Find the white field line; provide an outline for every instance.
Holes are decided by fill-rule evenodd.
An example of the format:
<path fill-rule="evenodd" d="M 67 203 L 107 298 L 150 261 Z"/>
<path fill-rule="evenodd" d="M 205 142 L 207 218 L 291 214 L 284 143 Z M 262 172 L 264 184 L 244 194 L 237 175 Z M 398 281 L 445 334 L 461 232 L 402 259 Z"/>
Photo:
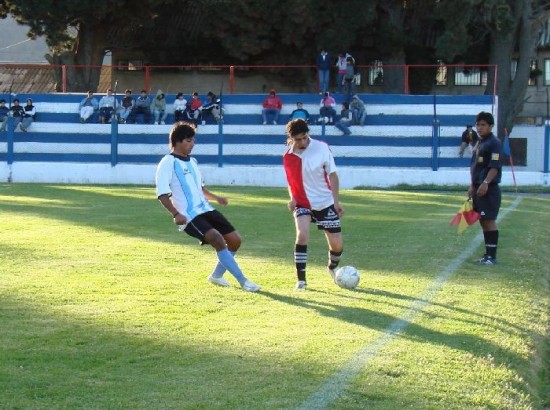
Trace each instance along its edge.
<path fill-rule="evenodd" d="M 330 406 L 342 393 L 350 383 L 365 367 L 372 358 L 376 357 L 381 350 L 387 346 L 402 333 L 404 329 L 415 320 L 424 307 L 430 304 L 432 300 L 465 260 L 469 258 L 482 242 L 482 233 L 479 233 L 464 251 L 449 263 L 430 285 L 422 295 L 411 303 L 410 307 L 396 320 L 383 330 L 381 336 L 360 350 L 337 370 L 335 374 L 326 381 L 297 408 L 301 410 L 324 409 Z M 499 213 L 498 222 L 506 217 L 508 213 L 516 208 L 523 198 L 517 197 L 510 206 Z"/>

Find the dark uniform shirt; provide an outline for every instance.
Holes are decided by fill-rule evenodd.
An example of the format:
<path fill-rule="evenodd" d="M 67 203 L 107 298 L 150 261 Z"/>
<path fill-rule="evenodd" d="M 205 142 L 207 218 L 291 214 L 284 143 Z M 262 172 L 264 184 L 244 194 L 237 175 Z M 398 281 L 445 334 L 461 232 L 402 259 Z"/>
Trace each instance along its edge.
<path fill-rule="evenodd" d="M 472 183 L 475 185 L 480 185 L 485 180 L 490 169 L 494 168 L 498 169 L 498 173 L 491 182 L 491 184 L 496 184 L 500 183 L 502 174 L 502 166 L 501 162 L 502 150 L 502 145 L 499 139 L 492 133 L 484 139 L 480 138 L 479 142 L 472 155 L 471 166 L 471 173 Z"/>
<path fill-rule="evenodd" d="M 468 129 L 464 131 L 462 135 L 461 142 L 464 142 L 474 147 L 477 142 L 479 139 L 477 132 L 471 129 L 469 131 Z"/>

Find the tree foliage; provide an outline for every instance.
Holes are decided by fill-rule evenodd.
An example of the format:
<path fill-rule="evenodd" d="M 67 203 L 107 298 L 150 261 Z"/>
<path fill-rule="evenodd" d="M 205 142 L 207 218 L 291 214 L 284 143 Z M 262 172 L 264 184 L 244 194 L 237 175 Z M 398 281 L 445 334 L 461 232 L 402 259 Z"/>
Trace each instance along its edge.
<path fill-rule="evenodd" d="M 75 66 L 68 74 L 72 90 L 95 89 L 98 83 L 100 66 L 106 52 L 110 50 L 138 50 L 146 55 L 149 63 L 155 65 L 178 65 L 199 64 L 302 65 L 311 64 L 320 50 L 325 49 L 333 55 L 349 50 L 361 65 L 380 60 L 389 65 L 450 63 L 493 64 L 498 65 L 497 92 L 500 97 L 499 124 L 510 129 L 514 117 L 521 109 L 530 72 L 529 60 L 534 55 L 535 41 L 540 33 L 543 19 L 547 19 L 550 0 L 349 0 L 338 2 L 331 0 L 281 0 L 277 2 L 250 0 L 96 0 L 92 2 L 77 0 L 0 0 L 0 18 L 11 14 L 19 23 L 29 25 L 29 37 L 44 35 L 52 51 L 49 60 L 54 65 L 64 64 Z M 433 75 L 421 76 L 411 71 L 411 92 L 428 93 L 433 91 Z M 403 72 L 386 70 L 384 74 L 385 92 L 403 92 Z M 519 55 L 518 70 L 512 79 L 510 60 Z M 281 70 L 277 75 L 297 74 L 289 70 Z"/>

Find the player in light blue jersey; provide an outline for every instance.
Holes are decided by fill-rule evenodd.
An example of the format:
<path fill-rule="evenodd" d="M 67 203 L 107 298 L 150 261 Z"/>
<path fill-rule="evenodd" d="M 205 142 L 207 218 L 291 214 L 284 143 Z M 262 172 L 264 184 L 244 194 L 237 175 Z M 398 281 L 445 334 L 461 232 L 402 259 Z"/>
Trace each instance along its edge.
<path fill-rule="evenodd" d="M 195 143 L 195 125 L 184 122 L 177 122 L 173 127 L 170 133 L 171 152 L 162 159 L 158 165 L 156 173 L 156 192 L 159 200 L 165 209 L 172 215 L 174 223 L 180 226 L 180 230 L 197 239 L 203 244 L 208 243 L 216 250 L 218 263 L 208 278 L 211 283 L 221 286 L 230 286 L 229 282 L 222 276 L 227 269 L 236 278 L 243 290 L 256 293 L 261 287 L 246 278 L 235 259 L 234 255 L 241 245 L 241 238 L 239 234 L 227 219 L 210 204 L 209 200 L 214 200 L 219 204 L 224 206 L 228 204 L 227 198 L 213 194 L 205 188 L 202 177 L 196 159 L 190 156 Z"/>

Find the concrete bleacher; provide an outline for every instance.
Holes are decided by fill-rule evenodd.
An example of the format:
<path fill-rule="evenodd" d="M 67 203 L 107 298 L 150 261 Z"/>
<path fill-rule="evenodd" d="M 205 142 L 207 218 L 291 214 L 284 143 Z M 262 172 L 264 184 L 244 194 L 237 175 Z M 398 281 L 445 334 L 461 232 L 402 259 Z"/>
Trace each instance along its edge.
<path fill-rule="evenodd" d="M 310 134 L 329 143 L 335 155 L 338 166 L 424 167 L 430 169 L 442 167 L 467 167 L 469 160 L 456 157 L 461 135 L 467 123 L 473 123 L 476 114 L 481 111 L 496 112 L 492 96 L 466 96 L 360 95 L 367 108 L 368 115 L 365 126 L 351 126 L 352 135 L 345 137 L 333 126 L 312 125 Z M 117 124 L 115 133 L 111 124 L 80 123 L 78 106 L 85 94 L 43 94 L 39 95 L 17 95 L 21 102 L 32 97 L 37 112 L 36 119 L 27 133 L 15 131 L 11 161 L 29 161 L 129 164 L 156 164 L 167 151 L 168 133 L 174 118 L 171 113 L 166 125 L 138 124 Z M 220 165 L 271 165 L 280 164 L 285 141 L 284 126 L 297 101 L 301 101 L 314 119 L 318 118 L 321 96 L 314 94 L 279 94 L 284 103 L 278 125 L 261 125 L 261 106 L 266 94 L 223 95 L 224 121 L 220 126 L 209 117 L 207 125 L 200 125 L 194 154 L 201 163 Z M 0 161 L 8 161 L 7 132 L 0 135 Z M 176 95 L 167 95 L 169 112 Z M 339 105 L 345 97 L 335 94 L 336 101 Z M 437 128 L 437 141 L 432 137 Z"/>
<path fill-rule="evenodd" d="M 492 107 L 492 96 L 458 96 L 402 95 L 360 94 L 361 98 L 367 106 L 368 117 L 365 125 L 431 125 L 435 114 L 442 126 L 457 126 L 462 127 L 466 124 L 472 122 L 472 114 Z M 51 94 L 31 95 L 26 94 L 16 96 L 23 102 L 30 97 L 37 108 L 37 121 L 44 122 L 75 123 L 79 122 L 79 113 L 78 106 L 84 95 L 80 94 Z M 258 125 L 262 123 L 261 114 L 261 104 L 266 96 L 261 94 L 249 94 L 245 95 L 224 95 L 223 99 L 225 119 L 224 123 L 230 125 Z M 283 104 L 279 124 L 284 124 L 290 114 L 296 107 L 296 102 L 301 101 L 314 120 L 319 117 L 319 105 L 321 98 L 318 94 L 280 94 Z M 166 95 L 167 107 L 169 113 L 168 122 L 174 122 L 172 102 L 176 99 L 176 95 Z M 347 97 L 340 94 L 334 94 L 337 104 L 337 113 L 341 109 L 340 105 Z M 103 94 L 95 94 L 98 101 Z M 89 122 L 97 122 L 97 114 L 94 120 Z M 206 120 L 213 124 L 212 118 Z M 436 106 L 434 113 L 434 101 Z"/>

